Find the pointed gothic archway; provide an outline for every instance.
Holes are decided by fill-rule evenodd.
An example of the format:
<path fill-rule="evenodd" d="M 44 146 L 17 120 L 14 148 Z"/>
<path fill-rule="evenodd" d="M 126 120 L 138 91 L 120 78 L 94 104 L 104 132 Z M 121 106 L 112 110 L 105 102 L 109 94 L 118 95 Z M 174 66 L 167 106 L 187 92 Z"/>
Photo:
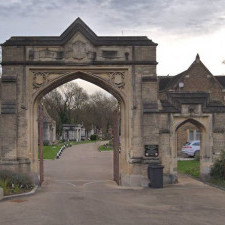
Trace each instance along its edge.
<path fill-rule="evenodd" d="M 210 128 L 211 130 L 211 120 L 210 116 L 206 117 L 185 117 L 179 116 L 175 117 L 174 115 L 173 120 L 173 125 L 171 128 L 173 131 L 170 138 L 171 142 L 171 155 L 172 153 L 171 162 L 171 169 L 173 170 L 174 176 L 177 180 L 177 133 L 178 129 L 188 122 L 195 125 L 200 131 L 201 133 L 201 138 L 200 143 L 201 141 L 200 152 L 200 176 L 203 178 L 207 175 L 209 174 L 210 165 L 212 164 L 212 147 L 210 143 L 212 143 L 211 137 L 210 132 L 211 134 Z"/>
<path fill-rule="evenodd" d="M 33 96 L 30 96 L 32 100 L 29 108 L 33 109 L 33 112 L 31 112 L 32 118 L 30 121 L 31 138 L 32 142 L 30 147 L 32 156 L 33 166 L 34 166 L 33 170 L 37 172 L 39 167 L 38 153 L 38 132 L 37 124 L 38 118 L 38 106 L 43 96 L 50 91 L 65 83 L 79 78 L 90 82 L 98 86 L 111 93 L 118 101 L 120 105 L 121 121 L 121 143 L 122 149 L 126 146 L 126 140 L 128 139 L 125 124 L 128 124 L 128 121 L 126 121 L 127 107 L 126 101 L 127 97 L 123 90 L 124 86 L 123 88 L 119 87 L 113 83 L 114 78 L 111 76 L 124 76 L 127 70 L 116 70 L 107 72 L 104 68 L 101 72 L 98 68 L 98 77 L 96 74 L 97 72 L 94 70 L 80 70 L 78 71 L 70 69 L 63 72 L 60 69 L 60 73 L 56 70 L 48 69 L 34 70 L 30 68 L 30 75 L 32 84 L 30 88 L 32 88 L 31 92 Z M 120 185 L 120 171 L 119 160 L 120 156 L 118 146 L 118 142 L 114 150 L 114 164 L 113 162 L 114 180 Z M 108 74 L 109 79 L 105 79 L 101 77 L 101 73 Z M 118 119 L 118 115 L 115 120 L 115 128 L 119 128 Z M 123 155 L 125 150 L 122 150 L 120 155 Z M 116 137 L 120 134 L 116 131 Z M 53 77 L 50 77 L 49 74 L 54 75 Z M 120 140 L 117 137 L 117 142 Z M 62 73 L 67 75 L 62 75 Z"/>

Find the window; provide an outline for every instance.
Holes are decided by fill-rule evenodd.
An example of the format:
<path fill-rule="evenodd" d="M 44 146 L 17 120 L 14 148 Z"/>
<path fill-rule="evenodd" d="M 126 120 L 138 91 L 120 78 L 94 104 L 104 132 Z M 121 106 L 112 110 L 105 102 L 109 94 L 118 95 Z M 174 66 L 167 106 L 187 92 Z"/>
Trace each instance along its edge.
<path fill-rule="evenodd" d="M 200 131 L 198 129 L 196 132 L 196 140 L 200 140 Z"/>
<path fill-rule="evenodd" d="M 189 141 L 193 141 L 194 139 L 194 130 L 189 130 Z"/>
<path fill-rule="evenodd" d="M 117 51 L 112 51 L 104 50 L 106 51 L 102 51 L 102 57 L 105 58 L 115 58 L 117 55 Z"/>
<path fill-rule="evenodd" d="M 201 134 L 199 130 L 188 130 L 188 141 L 191 141 L 200 140 Z"/>

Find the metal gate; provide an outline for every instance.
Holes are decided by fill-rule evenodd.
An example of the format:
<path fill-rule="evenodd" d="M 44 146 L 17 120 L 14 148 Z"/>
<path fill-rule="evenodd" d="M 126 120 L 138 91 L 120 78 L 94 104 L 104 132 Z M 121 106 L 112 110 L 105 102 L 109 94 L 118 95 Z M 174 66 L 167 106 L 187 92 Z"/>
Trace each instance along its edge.
<path fill-rule="evenodd" d="M 120 183 L 119 164 L 119 150 L 120 146 L 119 135 L 119 123 L 120 119 L 119 118 L 119 114 L 118 110 L 115 110 L 113 116 L 113 149 L 114 149 L 113 154 L 113 178 L 115 182 L 119 185 Z"/>
<path fill-rule="evenodd" d="M 44 168 L 43 151 L 43 104 L 42 102 L 39 106 L 39 150 L 40 166 L 39 164 L 40 170 L 40 186 L 43 183 L 44 179 Z"/>

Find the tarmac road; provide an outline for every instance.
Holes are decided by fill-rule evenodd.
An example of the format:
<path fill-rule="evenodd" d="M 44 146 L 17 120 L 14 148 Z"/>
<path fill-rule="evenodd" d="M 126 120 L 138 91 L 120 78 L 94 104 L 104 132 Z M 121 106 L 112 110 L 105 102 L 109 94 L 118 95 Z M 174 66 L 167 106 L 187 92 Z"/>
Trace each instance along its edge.
<path fill-rule="evenodd" d="M 98 143 L 93 143 L 74 146 L 65 150 L 59 160 L 45 160 L 45 181 L 42 187 L 34 195 L 0 202 L 0 224 L 9 225 L 98 225 L 114 225 L 118 224 L 123 225 L 161 225 L 165 224 L 170 225 L 182 224 L 199 225 L 205 225 L 210 224 L 221 225 L 225 225 L 225 192 L 184 176 L 180 177 L 179 183 L 174 185 L 169 185 L 161 189 L 140 188 L 118 187 L 112 180 L 112 152 L 97 152 Z"/>

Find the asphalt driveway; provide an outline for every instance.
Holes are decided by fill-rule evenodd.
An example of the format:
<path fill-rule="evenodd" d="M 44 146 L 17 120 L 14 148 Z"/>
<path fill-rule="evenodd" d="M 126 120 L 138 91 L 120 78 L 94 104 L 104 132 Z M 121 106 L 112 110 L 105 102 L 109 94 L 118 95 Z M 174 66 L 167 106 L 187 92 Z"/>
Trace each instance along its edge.
<path fill-rule="evenodd" d="M 225 225 L 225 192 L 184 176 L 180 177 L 178 184 L 173 185 L 169 185 L 162 189 L 137 188 L 119 187 L 112 181 L 112 152 L 97 152 L 98 143 L 73 146 L 65 150 L 62 156 L 59 160 L 49 160 L 45 161 L 45 181 L 42 188 L 37 191 L 35 195 L 0 202 L 0 224 L 8 225 L 82 225 L 113 225 L 117 224 L 124 225 L 155 225 L 162 224 L 173 225 L 179 224 L 186 225 L 186 224 L 197 225 L 206 224 Z"/>

